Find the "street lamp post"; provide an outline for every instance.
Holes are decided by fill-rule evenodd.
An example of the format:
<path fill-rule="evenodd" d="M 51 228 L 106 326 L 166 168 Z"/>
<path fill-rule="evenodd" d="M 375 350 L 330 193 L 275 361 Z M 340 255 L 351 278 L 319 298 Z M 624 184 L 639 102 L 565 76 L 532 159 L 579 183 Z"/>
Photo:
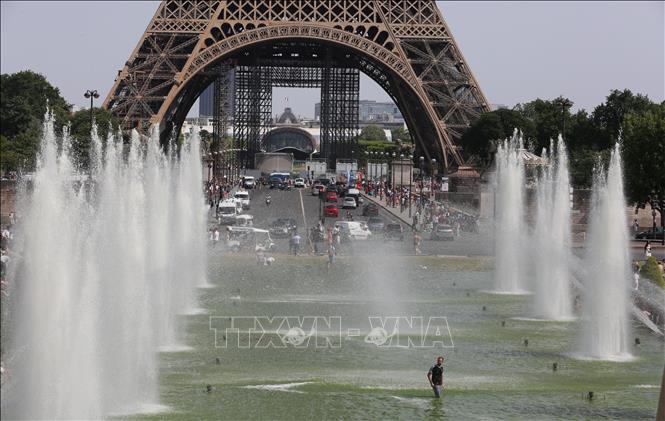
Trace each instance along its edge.
<path fill-rule="evenodd" d="M 419 159 L 420 167 L 420 176 L 421 180 L 420 193 L 420 205 L 422 206 L 423 204 L 424 192 L 423 193 L 424 187 L 424 162 L 425 158 L 421 155 Z"/>
<path fill-rule="evenodd" d="M 380 152 L 379 154 L 380 162 L 380 170 L 379 187 L 380 197 L 384 196 L 383 195 L 383 178 L 384 162 L 383 164 L 384 158 L 384 152 Z"/>
<path fill-rule="evenodd" d="M 652 210 L 653 229 L 653 233 L 654 241 L 656 238 L 657 223 L 656 220 L 656 212 L 660 212 L 661 224 L 661 228 L 663 231 L 663 236 L 661 242 L 662 245 L 665 245 L 665 198 L 659 199 L 657 194 L 652 190 L 652 194 L 648 196 L 647 202 L 651 206 Z"/>
<path fill-rule="evenodd" d="M 99 98 L 99 94 L 98 94 L 97 90 L 88 90 L 84 93 L 84 97 L 90 99 L 90 118 L 91 129 L 92 131 L 93 120 L 94 122 L 93 105 L 93 100 Z"/>
<path fill-rule="evenodd" d="M 430 196 L 430 200 L 432 201 L 436 199 L 436 197 L 434 193 L 434 173 L 436 165 L 436 159 L 433 158 L 431 161 L 432 161 L 431 172 L 431 177 Z"/>
<path fill-rule="evenodd" d="M 566 110 L 572 106 L 573 104 L 569 99 L 561 97 L 560 97 L 555 100 L 555 104 L 561 107 L 562 115 L 562 131 L 561 135 L 563 140 L 565 140 L 565 132 L 566 114 Z"/>
<path fill-rule="evenodd" d="M 390 175 L 391 173 L 390 179 L 391 177 L 392 193 L 391 198 L 392 206 L 395 207 L 395 200 L 394 202 L 395 194 L 395 176 L 394 172 L 395 168 L 395 162 L 396 154 L 394 151 L 392 154 L 392 158 L 390 168 L 391 166 Z"/>
<path fill-rule="evenodd" d="M 400 205 L 400 210 L 402 213 L 403 209 L 403 163 L 404 155 L 400 154 Z"/>
<path fill-rule="evenodd" d="M 409 189 L 408 193 L 409 209 L 409 218 L 411 218 L 411 214 L 412 206 L 411 204 L 412 200 L 412 183 L 413 179 L 412 175 L 413 165 L 413 155 L 409 155 L 409 167 L 410 171 L 409 176 Z"/>

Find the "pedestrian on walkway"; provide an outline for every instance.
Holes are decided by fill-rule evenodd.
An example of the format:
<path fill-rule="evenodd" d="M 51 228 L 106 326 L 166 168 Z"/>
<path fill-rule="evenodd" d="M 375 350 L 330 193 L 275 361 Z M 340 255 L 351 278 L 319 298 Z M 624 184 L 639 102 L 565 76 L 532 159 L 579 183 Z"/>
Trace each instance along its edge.
<path fill-rule="evenodd" d="M 647 258 L 651 257 L 651 246 L 649 241 L 647 241 L 644 247 L 645 257 Z"/>
<path fill-rule="evenodd" d="M 293 236 L 292 239 L 293 253 L 297 256 L 298 255 L 300 246 L 301 238 L 297 231 L 296 231 Z"/>

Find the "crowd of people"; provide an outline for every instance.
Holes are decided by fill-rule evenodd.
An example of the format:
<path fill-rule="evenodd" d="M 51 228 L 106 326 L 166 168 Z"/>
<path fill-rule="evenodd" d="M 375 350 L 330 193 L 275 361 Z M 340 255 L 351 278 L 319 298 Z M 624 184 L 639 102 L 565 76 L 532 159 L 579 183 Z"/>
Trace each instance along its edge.
<path fill-rule="evenodd" d="M 387 205 L 395 207 L 400 206 L 402 212 L 410 206 L 414 211 L 412 225 L 414 231 L 432 231 L 438 224 L 450 225 L 458 236 L 460 232 L 478 232 L 478 217 L 456 209 L 446 204 L 432 201 L 429 194 L 422 194 L 423 185 L 421 180 L 414 184 L 415 190 L 411 190 L 411 186 L 393 187 L 389 183 L 382 181 L 366 181 L 363 186 L 366 195 L 376 197 L 380 200 L 386 199 Z M 440 183 L 434 180 L 434 189 L 440 188 Z"/>

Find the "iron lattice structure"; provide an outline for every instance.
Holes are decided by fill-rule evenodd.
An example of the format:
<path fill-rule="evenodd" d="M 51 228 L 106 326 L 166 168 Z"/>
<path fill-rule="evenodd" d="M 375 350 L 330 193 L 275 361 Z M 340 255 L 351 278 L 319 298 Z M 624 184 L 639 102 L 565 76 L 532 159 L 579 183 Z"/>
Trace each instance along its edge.
<path fill-rule="evenodd" d="M 255 49 L 279 43 L 299 42 L 317 47 L 316 59 L 330 53 L 344 58 L 348 61 L 342 68 L 356 67 L 374 78 L 393 98 L 405 117 L 416 146 L 416 154 L 436 159 L 447 167 L 450 162 L 461 163 L 462 157 L 455 145 L 465 129 L 483 112 L 489 111 L 489 106 L 441 14 L 434 0 L 166 0 L 161 3 L 141 39 L 117 77 L 103 105 L 121 119 L 124 130 L 136 128 L 145 132 L 151 124 L 159 124 L 164 136 L 179 128 L 192 105 L 202 90 L 211 83 L 206 71 L 221 60 L 241 58 L 255 54 Z"/>
<path fill-rule="evenodd" d="M 227 136 L 228 127 L 231 111 L 230 99 L 232 94 L 231 89 L 234 87 L 230 80 L 233 74 L 232 70 L 232 63 L 229 61 L 223 61 L 215 68 L 217 75 L 214 81 L 213 91 L 214 95 L 213 100 L 213 143 L 215 146 L 213 151 L 213 175 L 216 177 L 227 177 L 228 180 L 236 178 L 239 173 L 238 166 L 238 159 L 236 151 L 231 146 L 230 140 Z"/>
<path fill-rule="evenodd" d="M 341 68 L 342 63 L 330 57 L 320 60 L 311 60 L 311 57 L 301 58 L 300 54 L 306 46 L 299 43 L 273 46 L 270 51 L 260 51 L 259 57 L 253 57 L 251 65 L 240 65 L 235 70 L 235 101 L 234 128 L 235 150 L 239 151 L 239 165 L 249 168 L 253 166 L 255 154 L 262 151 L 262 141 L 272 125 L 272 87 L 283 87 L 319 88 L 321 92 L 322 115 L 319 157 L 326 159 L 332 167 L 338 158 L 350 158 L 357 142 L 358 127 L 359 87 L 360 71 L 356 68 Z M 271 54 L 279 56 L 267 59 L 262 58 Z M 298 58 L 291 57 L 298 54 Z"/>
<path fill-rule="evenodd" d="M 338 159 L 344 159 L 353 158 L 353 149 L 356 145 L 359 113 L 359 70 L 354 68 L 341 68 L 328 66 L 323 69 L 321 96 L 321 122 L 320 141 L 321 157 L 327 159 L 331 167 Z"/>

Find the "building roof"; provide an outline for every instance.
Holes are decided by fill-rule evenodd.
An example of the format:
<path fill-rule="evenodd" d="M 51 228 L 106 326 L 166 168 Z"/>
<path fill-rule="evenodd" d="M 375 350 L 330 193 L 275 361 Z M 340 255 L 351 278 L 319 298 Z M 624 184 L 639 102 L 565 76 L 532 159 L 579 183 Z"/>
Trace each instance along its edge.
<path fill-rule="evenodd" d="M 290 107 L 286 107 L 283 113 L 278 117 L 277 122 L 279 124 L 297 124 L 300 122 L 299 121 L 292 111 Z"/>
<path fill-rule="evenodd" d="M 549 165 L 549 159 L 538 156 L 530 152 L 523 148 L 518 150 L 518 155 L 526 165 Z"/>
<path fill-rule="evenodd" d="M 480 176 L 478 172 L 472 167 L 468 166 L 460 166 L 457 171 L 453 173 L 448 175 L 448 177 L 453 178 L 480 178 Z"/>

